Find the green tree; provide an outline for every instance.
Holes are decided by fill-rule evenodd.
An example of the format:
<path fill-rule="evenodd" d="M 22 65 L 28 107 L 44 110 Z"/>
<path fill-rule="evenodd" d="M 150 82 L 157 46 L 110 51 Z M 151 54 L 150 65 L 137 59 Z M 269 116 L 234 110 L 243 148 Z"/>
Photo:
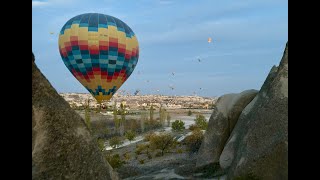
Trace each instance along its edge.
<path fill-rule="evenodd" d="M 122 144 L 123 144 L 122 138 L 118 136 L 115 136 L 109 139 L 109 144 L 112 148 L 116 148 L 120 146 Z"/>
<path fill-rule="evenodd" d="M 125 105 L 126 104 L 122 103 L 120 105 L 120 113 L 121 117 L 120 124 L 120 135 L 123 136 L 125 129 L 124 130 L 124 125 L 126 120 L 126 116 Z"/>
<path fill-rule="evenodd" d="M 152 104 L 150 107 L 149 114 L 150 114 L 150 118 L 149 118 L 152 123 L 154 119 L 154 110 L 155 110 Z"/>
<path fill-rule="evenodd" d="M 148 120 L 147 115 L 145 111 L 143 111 L 142 113 L 141 111 L 140 123 L 140 127 L 142 132 L 146 131 L 145 130 L 145 124 L 147 121 Z"/>
<path fill-rule="evenodd" d="M 169 128 L 170 124 L 171 118 L 169 111 L 167 114 L 167 125 Z"/>
<path fill-rule="evenodd" d="M 190 109 L 188 112 L 188 116 L 191 116 L 192 115 L 192 111 Z"/>
<path fill-rule="evenodd" d="M 91 130 L 91 122 L 90 111 L 89 104 L 89 100 L 88 98 L 87 103 L 85 110 L 85 122 L 88 128 Z"/>
<path fill-rule="evenodd" d="M 195 123 L 200 129 L 206 130 L 208 125 L 208 123 L 205 118 L 202 114 L 199 114 L 196 116 Z"/>
<path fill-rule="evenodd" d="M 186 128 L 183 126 L 186 124 L 181 120 L 175 120 L 172 124 L 172 130 L 175 131 L 181 131 Z"/>
<path fill-rule="evenodd" d="M 126 132 L 125 135 L 125 136 L 130 142 L 135 139 L 136 135 L 134 131 L 130 130 Z"/>
<path fill-rule="evenodd" d="M 115 133 L 116 135 L 119 131 L 120 124 L 120 120 L 118 118 L 117 113 L 118 115 L 117 108 L 117 102 L 114 102 L 113 111 L 113 119 L 115 126 Z"/>
<path fill-rule="evenodd" d="M 151 135 L 150 142 L 150 147 L 153 149 L 159 149 L 161 152 L 161 156 L 163 156 L 166 151 L 173 147 L 176 143 L 176 141 L 172 135 L 167 133 L 160 133 L 160 134 L 152 136 Z"/>
<path fill-rule="evenodd" d="M 163 106 L 160 106 L 159 111 L 159 117 L 161 125 L 164 126 L 166 118 L 166 109 L 164 108 L 161 107 Z"/>

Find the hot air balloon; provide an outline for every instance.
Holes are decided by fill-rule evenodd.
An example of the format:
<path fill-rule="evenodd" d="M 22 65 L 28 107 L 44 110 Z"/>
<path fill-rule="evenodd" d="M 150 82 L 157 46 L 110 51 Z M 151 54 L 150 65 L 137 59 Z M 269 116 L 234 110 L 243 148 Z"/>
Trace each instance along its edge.
<path fill-rule="evenodd" d="M 208 43 L 211 43 L 212 40 L 210 36 L 208 39 Z"/>
<path fill-rule="evenodd" d="M 71 18 L 62 28 L 59 35 L 59 48 L 60 54 L 64 63 L 68 69 L 75 77 L 92 95 L 99 103 L 109 100 L 129 77 L 132 73 L 138 61 L 139 55 L 139 48 L 138 41 L 135 34 L 127 24 L 117 18 L 107 15 L 96 13 L 85 13 Z"/>

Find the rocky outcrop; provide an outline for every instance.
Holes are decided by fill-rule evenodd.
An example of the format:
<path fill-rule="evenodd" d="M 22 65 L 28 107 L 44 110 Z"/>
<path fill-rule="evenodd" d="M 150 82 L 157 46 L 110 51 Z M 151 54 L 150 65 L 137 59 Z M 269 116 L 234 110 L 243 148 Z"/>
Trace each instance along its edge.
<path fill-rule="evenodd" d="M 242 112 L 234 129 L 220 157 L 220 166 L 228 172 L 228 179 L 233 179 L 239 177 L 245 178 L 270 179 L 288 179 L 288 44 L 287 44 L 279 67 L 273 67 L 258 94 Z"/>
<path fill-rule="evenodd" d="M 196 165 L 199 168 L 215 163 L 218 163 L 220 155 L 237 121 L 239 116 L 242 111 L 252 100 L 256 95 L 258 91 L 256 90 L 248 90 L 242 92 L 238 94 L 227 94 L 222 96 L 217 100 L 215 108 L 209 120 L 208 127 L 206 132 L 204 136 L 204 139 L 198 152 L 197 160 Z"/>
<path fill-rule="evenodd" d="M 113 179 L 118 179 L 117 175 L 102 155 L 95 141 L 91 136 L 83 120 L 75 111 L 70 108 L 68 103 L 60 96 L 43 75 L 37 67 L 34 61 L 34 56 L 32 53 L 32 179 L 36 180 L 53 179 L 97 179 L 102 180 Z"/>

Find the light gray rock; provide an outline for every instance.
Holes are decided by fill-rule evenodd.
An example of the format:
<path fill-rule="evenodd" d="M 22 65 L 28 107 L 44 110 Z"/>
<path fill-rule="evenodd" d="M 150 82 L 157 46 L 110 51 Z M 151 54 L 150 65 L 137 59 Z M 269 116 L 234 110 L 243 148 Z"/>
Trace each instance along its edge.
<path fill-rule="evenodd" d="M 32 141 L 32 180 L 61 179 L 78 179 L 117 180 L 118 177 L 101 153 L 86 126 L 83 120 L 75 111 L 70 108 L 68 103 L 60 96 L 43 75 L 37 67 L 34 61 L 34 57 L 32 54 Z"/>
<path fill-rule="evenodd" d="M 245 178 L 252 177 L 260 179 L 288 179 L 288 43 L 278 68 L 273 67 L 258 94 L 252 101 L 243 111 L 220 157 L 220 166 L 228 172 L 228 179 L 233 179 L 239 177 Z"/>
<path fill-rule="evenodd" d="M 234 127 L 241 112 L 249 103 L 256 95 L 258 91 L 256 90 L 248 90 L 237 94 L 227 94 L 222 96 L 217 100 L 215 108 L 209 120 L 208 127 L 206 132 L 204 136 L 204 139 L 198 152 L 197 160 L 196 164 L 197 168 L 203 167 L 213 163 L 219 163 L 219 158 L 224 146 L 228 139 Z"/>

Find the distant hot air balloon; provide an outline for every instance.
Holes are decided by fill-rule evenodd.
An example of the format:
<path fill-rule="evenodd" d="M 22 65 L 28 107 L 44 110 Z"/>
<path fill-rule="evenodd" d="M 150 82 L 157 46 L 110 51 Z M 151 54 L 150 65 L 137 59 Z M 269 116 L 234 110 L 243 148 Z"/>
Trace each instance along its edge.
<path fill-rule="evenodd" d="M 55 33 L 54 32 L 50 32 L 51 35 Z"/>
<path fill-rule="evenodd" d="M 208 43 L 211 43 L 212 40 L 210 36 L 208 39 Z"/>
<path fill-rule="evenodd" d="M 136 36 L 129 26 L 122 21 L 114 17 L 107 15 L 95 13 L 85 13 L 71 18 L 62 28 L 59 35 L 59 46 L 60 54 L 64 63 L 69 70 L 76 78 L 93 96 L 100 104 L 104 100 L 109 100 L 129 77 L 133 71 L 138 61 L 139 53 L 139 46 Z"/>
<path fill-rule="evenodd" d="M 135 96 L 139 94 L 140 90 L 138 88 L 134 93 Z"/>

